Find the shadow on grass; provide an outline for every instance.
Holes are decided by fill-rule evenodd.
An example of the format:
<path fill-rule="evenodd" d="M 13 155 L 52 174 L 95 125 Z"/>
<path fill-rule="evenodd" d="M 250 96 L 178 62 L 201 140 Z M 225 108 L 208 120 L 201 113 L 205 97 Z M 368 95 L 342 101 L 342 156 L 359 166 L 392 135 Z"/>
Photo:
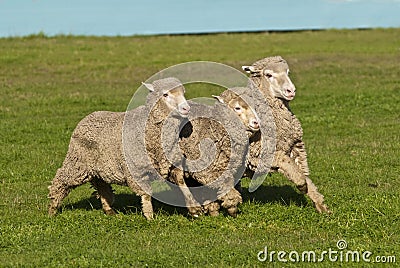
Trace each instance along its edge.
<path fill-rule="evenodd" d="M 132 193 L 133 194 L 127 194 L 115 194 L 115 201 L 113 207 L 117 213 L 127 214 L 136 213 L 141 213 L 142 209 L 141 204 L 141 198 Z M 74 210 L 78 209 L 85 210 L 102 210 L 101 201 L 95 197 L 91 196 L 93 197 L 83 199 L 75 203 L 67 204 L 63 206 L 63 210 Z M 154 213 L 162 212 L 163 214 L 172 215 L 176 214 L 183 215 L 189 217 L 187 209 L 182 207 L 177 207 L 166 204 L 153 199 L 152 201 Z"/>
<path fill-rule="evenodd" d="M 304 195 L 299 193 L 292 187 L 287 185 L 281 186 L 269 186 L 261 185 L 255 192 L 249 193 L 248 188 L 243 187 L 242 192 L 243 203 L 247 201 L 264 204 L 272 203 L 276 204 L 277 203 L 287 207 L 292 204 L 303 207 L 308 205 L 308 202 Z M 126 214 L 135 213 L 140 213 L 142 209 L 141 206 L 141 198 L 133 194 L 115 194 L 115 201 L 113 207 L 118 213 Z M 77 209 L 90 210 L 100 210 L 102 209 L 100 200 L 95 197 L 90 197 L 71 204 L 68 204 L 63 207 L 63 210 L 73 210 Z M 153 199 L 152 201 L 153 207 L 155 213 L 162 212 L 162 214 L 173 215 L 177 214 L 189 217 L 187 208 L 182 207 L 178 207 L 166 204 Z"/>
<path fill-rule="evenodd" d="M 287 185 L 279 186 L 268 186 L 262 185 L 254 192 L 250 193 L 246 187 L 243 187 L 242 194 L 243 202 L 249 201 L 251 202 L 255 202 L 263 204 L 272 203 L 277 203 L 286 206 L 293 204 L 303 207 L 308 205 L 308 202 L 304 194 L 299 193 L 292 187 Z"/>

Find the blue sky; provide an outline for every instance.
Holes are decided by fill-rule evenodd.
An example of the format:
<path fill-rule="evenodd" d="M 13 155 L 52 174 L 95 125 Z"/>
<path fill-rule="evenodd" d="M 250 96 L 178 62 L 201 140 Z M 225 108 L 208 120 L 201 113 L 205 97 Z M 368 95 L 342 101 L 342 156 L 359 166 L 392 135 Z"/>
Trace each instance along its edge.
<path fill-rule="evenodd" d="M 194 33 L 228 31 L 290 30 L 305 29 L 347 28 L 390 27 L 400 27 L 400 0 L 253 0 L 249 1 L 237 0 L 198 0 L 194 1 L 186 0 L 83 0 L 0 0 L 0 37 L 25 35 L 42 32 L 48 35 L 64 34 L 87 35 L 104 35 L 108 36 L 142 34 L 187 33 Z"/>

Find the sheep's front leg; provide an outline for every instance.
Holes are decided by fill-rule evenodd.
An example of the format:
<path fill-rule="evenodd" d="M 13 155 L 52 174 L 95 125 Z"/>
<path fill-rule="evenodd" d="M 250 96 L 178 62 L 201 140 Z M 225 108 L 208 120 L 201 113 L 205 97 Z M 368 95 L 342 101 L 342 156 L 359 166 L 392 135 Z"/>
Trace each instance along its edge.
<path fill-rule="evenodd" d="M 171 175 L 170 180 L 177 185 L 178 185 L 184 196 L 186 205 L 190 214 L 195 217 L 197 217 L 202 213 L 202 209 L 200 205 L 195 199 L 186 184 L 184 180 L 184 173 L 181 169 L 177 168 L 175 168 L 171 171 Z"/>
<path fill-rule="evenodd" d="M 234 188 L 232 188 L 226 195 L 221 198 L 220 197 L 221 201 L 223 201 L 221 205 L 226 209 L 227 209 L 228 214 L 233 217 L 236 217 L 238 212 L 238 205 L 242 203 L 242 198 L 240 193 Z"/>
<path fill-rule="evenodd" d="M 211 202 L 203 206 L 204 209 L 204 213 L 208 213 L 211 216 L 215 217 L 219 215 L 219 212 L 220 206 L 219 202 L 215 201 L 213 202 Z"/>
<path fill-rule="evenodd" d="M 282 173 L 285 176 L 296 185 L 296 186 L 303 194 L 307 194 L 307 184 L 306 177 L 302 171 L 301 171 L 295 163 L 294 160 L 282 152 L 276 152 L 275 154 L 274 161 L 272 166 L 278 168 L 278 172 Z"/>

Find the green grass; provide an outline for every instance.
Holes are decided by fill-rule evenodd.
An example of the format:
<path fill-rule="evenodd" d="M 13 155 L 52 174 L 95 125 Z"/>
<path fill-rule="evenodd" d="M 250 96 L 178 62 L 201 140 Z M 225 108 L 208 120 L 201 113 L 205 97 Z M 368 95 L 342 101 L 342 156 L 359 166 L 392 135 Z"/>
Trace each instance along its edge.
<path fill-rule="evenodd" d="M 337 250 L 336 242 L 341 239 L 347 240 L 349 250 L 373 252 L 373 256 L 395 256 L 400 263 L 400 159 L 400 29 L 352 30 L 260 34 L 226 34 L 195 36 L 121 37 L 109 38 L 60 36 L 49 39 L 43 35 L 0 40 L 0 267 L 173 267 L 184 266 L 203 267 L 255 267 L 268 265 L 257 260 L 257 253 L 266 247 L 270 250 L 291 252 Z M 89 197 L 92 191 L 87 185 L 75 189 L 63 203 L 62 213 L 52 219 L 47 216 L 47 187 L 64 159 L 71 134 L 77 122 L 90 112 L 98 110 L 124 111 L 140 82 L 166 67 L 187 61 L 206 60 L 223 63 L 238 68 L 270 55 L 281 55 L 290 63 L 293 80 L 299 91 L 291 107 L 302 123 L 312 179 L 319 188 L 333 212 L 330 216 L 317 214 L 308 200 L 298 193 L 291 183 L 277 173 L 269 177 L 258 191 L 252 194 L 245 192 L 240 215 L 235 219 L 225 215 L 194 220 L 187 217 L 184 209 L 172 207 L 155 202 L 156 216 L 155 221 L 147 222 L 141 214 L 138 198 L 125 187 L 116 187 L 116 208 L 120 213 L 114 217 L 103 216 L 98 200 Z M 189 98 L 211 94 L 205 89 L 188 91 Z M 275 257 L 275 266 L 316 266 L 308 263 L 279 263 Z M 321 264 L 326 267 L 335 267 L 341 264 L 326 260 Z M 367 263 L 342 263 L 351 266 L 363 266 Z"/>

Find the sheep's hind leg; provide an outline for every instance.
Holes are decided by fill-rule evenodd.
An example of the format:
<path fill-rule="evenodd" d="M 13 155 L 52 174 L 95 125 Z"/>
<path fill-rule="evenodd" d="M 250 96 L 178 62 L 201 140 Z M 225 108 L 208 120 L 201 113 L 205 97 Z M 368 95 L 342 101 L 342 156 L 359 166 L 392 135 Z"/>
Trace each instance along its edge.
<path fill-rule="evenodd" d="M 147 192 L 143 189 L 142 188 L 133 178 L 129 177 L 126 181 L 130 189 L 137 195 L 141 197 L 142 209 L 144 216 L 147 220 L 149 220 L 153 219 L 154 214 L 153 210 L 151 193 L 151 189 L 147 189 Z"/>
<path fill-rule="evenodd" d="M 49 191 L 48 197 L 51 201 L 49 206 L 48 213 L 51 217 L 52 216 L 56 214 L 58 209 L 61 205 L 62 200 L 69 194 L 72 189 L 64 184 L 58 180 L 54 179 L 51 185 L 48 187 Z"/>
<path fill-rule="evenodd" d="M 310 173 L 309 170 L 307 159 L 307 155 L 304 142 L 299 142 L 295 144 L 290 154 L 290 158 L 292 158 L 293 159 L 295 163 L 303 173 L 304 175 L 308 177 Z"/>
<path fill-rule="evenodd" d="M 184 180 L 184 174 L 182 170 L 178 168 L 176 168 L 172 170 L 170 180 L 174 183 L 178 185 L 184 196 L 185 200 L 186 207 L 187 207 L 190 214 L 194 217 L 198 217 L 202 212 L 202 208 L 198 202 L 195 199 L 186 184 Z"/>
<path fill-rule="evenodd" d="M 327 205 L 324 204 L 324 196 L 320 193 L 319 192 L 317 188 L 311 180 L 312 179 L 306 178 L 308 190 L 307 194 L 309 197 L 313 202 L 316 209 L 319 213 L 325 213 L 330 214 L 331 212 L 327 206 Z"/>
<path fill-rule="evenodd" d="M 72 189 L 85 183 L 87 176 L 84 174 L 76 175 L 78 174 L 71 174 L 66 170 L 72 170 L 64 167 L 60 167 L 57 171 L 56 175 L 52 181 L 52 184 L 48 187 L 49 191 L 48 197 L 51 201 L 49 206 L 48 213 L 51 216 L 55 215 L 63 200 L 70 192 Z"/>
<path fill-rule="evenodd" d="M 102 204 L 102 208 L 105 214 L 108 215 L 113 215 L 117 214 L 113 208 L 112 207 L 112 206 L 114 202 L 114 194 L 111 185 L 102 180 L 102 179 L 95 177 L 91 182 L 91 183 L 96 190 L 97 192 L 97 197 L 100 198 Z"/>
<path fill-rule="evenodd" d="M 319 192 L 317 188 L 308 176 L 309 176 L 309 169 L 307 161 L 307 156 L 304 143 L 299 141 L 294 147 L 291 153 L 291 157 L 299 168 L 303 173 L 306 177 L 307 187 L 308 189 L 307 194 L 313 202 L 316 209 L 319 213 L 332 213 L 329 209 L 324 203 L 324 196 Z"/>
<path fill-rule="evenodd" d="M 302 194 L 307 194 L 308 189 L 307 188 L 306 176 L 303 173 L 295 163 L 293 159 L 283 153 L 276 153 L 274 160 L 273 167 L 278 167 L 278 172 L 282 173 L 285 176 L 296 185 L 300 192 L 304 193 Z"/>

